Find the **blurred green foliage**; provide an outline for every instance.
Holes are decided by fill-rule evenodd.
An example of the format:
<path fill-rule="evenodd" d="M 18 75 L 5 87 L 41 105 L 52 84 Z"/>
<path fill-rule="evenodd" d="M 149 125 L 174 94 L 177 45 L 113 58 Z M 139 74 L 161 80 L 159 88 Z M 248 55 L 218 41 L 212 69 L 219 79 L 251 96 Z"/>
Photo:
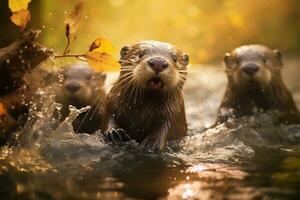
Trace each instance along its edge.
<path fill-rule="evenodd" d="M 224 53 L 242 44 L 261 43 L 271 47 L 280 49 L 286 54 L 297 54 L 300 50 L 300 0 L 275 0 L 269 1 L 253 0 L 249 1 L 237 0 L 156 0 L 86 0 L 84 11 L 84 17 L 78 32 L 77 39 L 71 48 L 74 53 L 86 51 L 90 43 L 99 36 L 109 39 L 118 49 L 123 45 L 147 39 L 152 39 L 170 42 L 189 53 L 193 62 L 210 62 L 222 59 Z M 42 41 L 47 45 L 54 48 L 57 52 L 62 52 L 65 45 L 64 20 L 78 1 L 74 0 L 33 0 L 31 4 L 39 3 L 39 7 L 32 10 L 32 19 L 38 18 L 40 21 L 35 20 L 31 26 L 42 30 Z"/>

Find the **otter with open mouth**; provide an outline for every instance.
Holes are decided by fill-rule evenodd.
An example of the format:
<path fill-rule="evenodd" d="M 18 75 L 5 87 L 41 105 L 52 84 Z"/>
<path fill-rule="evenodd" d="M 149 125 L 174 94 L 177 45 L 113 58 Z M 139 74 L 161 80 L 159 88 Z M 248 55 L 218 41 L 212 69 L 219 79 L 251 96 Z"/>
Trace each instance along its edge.
<path fill-rule="evenodd" d="M 121 71 L 118 79 L 114 84 L 106 99 L 104 116 L 101 130 L 104 135 L 104 139 L 111 142 L 122 141 L 133 139 L 140 144 L 144 149 L 155 151 L 162 150 L 168 141 L 178 139 L 184 137 L 187 133 L 187 127 L 182 89 L 186 79 L 187 73 L 187 67 L 189 60 L 188 56 L 170 44 L 156 41 L 143 41 L 136 44 L 125 46 L 121 50 L 121 57 L 120 61 L 121 67 Z"/>
<path fill-rule="evenodd" d="M 220 107 L 216 123 L 217 124 L 223 123 L 229 118 L 234 118 L 248 115 L 252 115 L 258 110 L 265 111 L 270 110 L 279 111 L 279 121 L 285 123 L 291 124 L 300 122 L 300 115 L 292 96 L 282 80 L 281 70 L 283 66 L 281 53 L 277 50 L 273 50 L 265 46 L 259 45 L 247 45 L 234 49 L 231 53 L 227 53 L 224 58 L 225 70 L 228 80 L 227 88 Z"/>

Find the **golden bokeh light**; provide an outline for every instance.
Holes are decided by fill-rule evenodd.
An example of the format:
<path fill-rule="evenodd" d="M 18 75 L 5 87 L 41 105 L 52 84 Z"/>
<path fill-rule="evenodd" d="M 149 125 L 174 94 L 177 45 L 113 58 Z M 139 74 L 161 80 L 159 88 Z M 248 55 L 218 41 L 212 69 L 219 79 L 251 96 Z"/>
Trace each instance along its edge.
<path fill-rule="evenodd" d="M 78 31 L 77 39 L 71 48 L 73 52 L 81 52 L 87 49 L 88 44 L 98 37 L 104 37 L 108 39 L 119 49 L 124 45 L 142 40 L 152 39 L 170 42 L 176 45 L 190 54 L 193 63 L 201 63 L 205 62 L 218 61 L 223 57 L 224 53 L 239 45 L 253 43 L 260 43 L 289 52 L 294 52 L 298 50 L 300 45 L 294 42 L 298 41 L 297 33 L 300 33 L 300 29 L 295 26 L 297 22 L 292 18 L 299 16 L 299 2 L 292 0 L 261 1 L 257 0 L 250 1 L 228 0 L 197 1 L 195 0 L 166 0 L 162 1 L 158 0 L 145 1 L 133 0 L 111 0 L 107 1 L 85 1 L 84 16 Z M 65 44 L 63 20 L 78 1 L 70 0 L 45 0 L 42 4 L 42 12 L 47 14 L 43 14 L 41 23 L 45 28 L 40 27 L 43 32 L 42 37 L 45 43 L 58 51 L 62 51 Z"/>

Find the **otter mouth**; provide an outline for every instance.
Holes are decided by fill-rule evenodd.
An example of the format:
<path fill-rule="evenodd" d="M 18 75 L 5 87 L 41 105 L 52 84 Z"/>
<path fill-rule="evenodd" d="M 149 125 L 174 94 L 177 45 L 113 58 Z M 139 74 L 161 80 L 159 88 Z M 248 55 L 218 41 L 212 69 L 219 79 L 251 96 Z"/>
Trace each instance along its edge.
<path fill-rule="evenodd" d="M 163 81 L 158 77 L 154 77 L 152 78 L 148 81 L 147 86 L 148 88 L 157 90 L 162 89 L 163 89 L 164 85 L 163 86 Z"/>
<path fill-rule="evenodd" d="M 261 83 L 259 81 L 255 80 L 249 80 L 247 83 L 247 87 L 251 89 L 257 89 L 261 88 Z"/>

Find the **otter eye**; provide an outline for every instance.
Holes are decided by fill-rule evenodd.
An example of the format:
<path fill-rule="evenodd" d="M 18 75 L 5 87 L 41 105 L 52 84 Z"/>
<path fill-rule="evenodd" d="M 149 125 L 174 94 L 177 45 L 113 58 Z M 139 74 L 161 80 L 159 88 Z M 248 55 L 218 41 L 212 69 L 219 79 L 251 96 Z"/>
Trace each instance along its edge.
<path fill-rule="evenodd" d="M 177 56 L 174 54 L 171 55 L 173 62 L 175 62 L 175 64 L 178 60 Z"/>
<path fill-rule="evenodd" d="M 236 56 L 229 54 L 231 53 L 226 53 L 224 57 L 224 61 L 225 65 L 228 69 L 231 69 L 235 67 L 235 66 L 240 64 L 240 58 Z"/>
<path fill-rule="evenodd" d="M 145 50 L 141 50 L 138 55 L 139 60 L 140 59 L 145 55 L 146 51 Z"/>
<path fill-rule="evenodd" d="M 87 75 L 86 79 L 89 80 L 93 77 L 91 75 Z"/>
<path fill-rule="evenodd" d="M 262 60 L 265 64 L 267 62 L 267 58 L 263 56 L 262 59 Z"/>

